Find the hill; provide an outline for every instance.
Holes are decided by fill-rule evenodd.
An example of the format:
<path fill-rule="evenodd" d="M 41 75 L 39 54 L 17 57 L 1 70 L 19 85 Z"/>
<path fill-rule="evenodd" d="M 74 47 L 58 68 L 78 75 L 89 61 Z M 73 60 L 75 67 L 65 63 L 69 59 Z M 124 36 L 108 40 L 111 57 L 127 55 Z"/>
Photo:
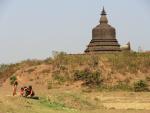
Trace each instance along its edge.
<path fill-rule="evenodd" d="M 128 52 L 113 54 L 101 54 L 93 55 L 95 54 L 85 55 L 68 55 L 62 52 L 60 53 L 55 53 L 52 58 L 48 58 L 45 60 L 27 60 L 16 64 L 6 65 L 1 65 L 0 68 L 0 79 L 1 83 L 3 82 L 12 76 L 16 76 L 18 78 L 19 82 L 23 84 L 26 83 L 30 82 L 40 84 L 48 85 L 53 85 L 54 83 L 56 87 L 57 84 L 69 84 L 77 81 L 81 81 L 85 83 L 81 84 L 87 86 L 101 85 L 103 84 L 108 87 L 110 86 L 114 86 L 122 84 L 131 85 L 135 82 L 139 80 L 146 80 L 148 83 L 150 79 L 150 54 L 146 53 L 128 53 Z M 96 81 L 96 79 L 98 80 L 100 81 Z M 95 81 L 94 79 L 95 76 Z"/>
<path fill-rule="evenodd" d="M 144 110 L 139 113 L 147 113 L 150 107 L 149 92 L 141 93 L 136 93 L 133 91 L 149 91 L 150 77 L 150 53 L 143 53 L 125 52 L 113 54 L 107 54 L 69 55 L 65 53 L 61 52 L 55 52 L 53 56 L 44 60 L 27 60 L 16 64 L 4 65 L 0 65 L 0 81 L 1 85 L 0 90 L 0 105 L 3 112 L 9 112 L 14 111 L 14 113 L 20 113 L 17 110 L 17 105 L 22 106 L 25 111 L 22 113 L 31 112 L 40 112 L 47 113 L 50 111 L 55 113 L 60 112 L 69 112 L 73 113 L 88 112 L 98 113 L 99 109 L 107 113 L 119 112 L 138 113 L 140 108 Z M 32 85 L 37 95 L 41 97 L 39 101 L 32 100 L 28 100 L 18 97 L 14 97 L 10 96 L 12 91 L 12 87 L 10 84 L 10 78 L 14 78 L 12 77 L 17 78 L 19 83 L 19 87 L 24 86 Z M 4 101 L 7 100 L 7 102 Z M 41 107 L 41 109 L 38 108 Z"/>

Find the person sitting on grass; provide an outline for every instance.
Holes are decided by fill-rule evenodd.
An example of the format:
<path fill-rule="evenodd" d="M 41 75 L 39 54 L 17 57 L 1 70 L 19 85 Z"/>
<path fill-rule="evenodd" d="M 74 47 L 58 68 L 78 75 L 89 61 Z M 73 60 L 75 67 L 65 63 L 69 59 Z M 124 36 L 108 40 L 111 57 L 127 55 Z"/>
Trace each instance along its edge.
<path fill-rule="evenodd" d="M 25 90 L 25 97 L 31 97 L 32 98 L 35 94 L 32 88 L 32 86 L 30 86 L 26 89 Z"/>
<path fill-rule="evenodd" d="M 25 86 L 21 88 L 20 91 L 20 96 L 27 98 L 29 98 L 39 100 L 39 97 L 35 96 L 35 94 L 32 88 L 32 86 L 27 87 Z"/>
<path fill-rule="evenodd" d="M 32 88 L 32 86 L 28 86 L 30 87 L 28 88 L 30 93 L 29 96 L 29 97 L 33 97 L 35 94 Z"/>
<path fill-rule="evenodd" d="M 24 96 L 24 89 L 25 88 L 21 87 L 20 92 L 20 96 Z"/>

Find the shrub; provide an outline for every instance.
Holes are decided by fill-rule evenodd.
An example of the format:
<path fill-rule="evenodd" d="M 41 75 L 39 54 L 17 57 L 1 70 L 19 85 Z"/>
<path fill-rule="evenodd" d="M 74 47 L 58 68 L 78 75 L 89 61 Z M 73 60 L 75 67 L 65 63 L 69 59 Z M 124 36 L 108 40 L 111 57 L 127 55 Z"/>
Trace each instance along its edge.
<path fill-rule="evenodd" d="M 66 80 L 64 76 L 62 75 L 53 75 L 53 78 L 61 83 L 64 83 Z"/>
<path fill-rule="evenodd" d="M 14 74 L 11 78 L 10 76 L 10 83 L 12 86 L 17 79 L 15 75 Z"/>
<path fill-rule="evenodd" d="M 52 64 L 53 59 L 50 57 L 46 59 L 43 61 L 45 64 Z"/>
<path fill-rule="evenodd" d="M 68 64 L 69 60 L 69 59 L 66 53 L 64 52 L 53 52 L 53 62 L 52 63 L 54 67 L 59 68 L 63 65 L 64 66 Z"/>
<path fill-rule="evenodd" d="M 65 71 L 63 70 L 67 70 L 67 69 L 64 65 L 60 65 L 59 69 L 60 67 L 60 70 Z"/>
<path fill-rule="evenodd" d="M 59 83 L 60 85 L 65 83 L 66 82 L 71 80 L 71 79 L 67 73 L 63 73 L 59 71 L 55 71 L 54 73 L 53 71 L 52 78 L 57 81 L 58 85 Z"/>
<path fill-rule="evenodd" d="M 100 86 L 96 87 L 96 90 L 99 91 L 133 91 L 133 88 L 129 85 L 123 82 L 119 82 L 118 84 L 114 85 L 103 84 Z"/>
<path fill-rule="evenodd" d="M 146 81 L 142 80 L 140 80 L 134 83 L 134 91 L 137 92 L 145 91 L 149 91 L 148 84 L 147 85 Z"/>
<path fill-rule="evenodd" d="M 128 91 L 132 91 L 134 89 L 126 83 L 122 82 L 120 82 L 112 88 L 115 90 L 119 90 Z"/>
<path fill-rule="evenodd" d="M 98 56 L 93 56 L 95 55 L 91 56 L 90 62 L 89 62 L 91 67 L 95 68 L 96 67 L 98 66 L 99 62 Z"/>
<path fill-rule="evenodd" d="M 0 72 L 3 72 L 9 68 L 9 66 L 7 65 L 2 64 L 1 66 L 0 64 Z"/>
<path fill-rule="evenodd" d="M 86 71 L 81 71 L 77 70 L 74 74 L 74 80 L 77 80 L 75 81 L 80 80 L 84 81 L 84 85 L 90 86 L 101 85 L 103 80 L 101 76 L 101 73 L 97 71 L 92 72 L 85 70 Z"/>

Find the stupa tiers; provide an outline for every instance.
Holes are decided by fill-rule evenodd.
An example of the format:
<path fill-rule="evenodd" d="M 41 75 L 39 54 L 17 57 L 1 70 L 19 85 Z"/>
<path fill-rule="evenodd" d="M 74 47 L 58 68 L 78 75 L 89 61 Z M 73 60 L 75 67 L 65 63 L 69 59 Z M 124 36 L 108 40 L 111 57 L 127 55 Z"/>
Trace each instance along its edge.
<path fill-rule="evenodd" d="M 105 15 L 107 15 L 104 8 L 103 9 L 101 15 L 100 22 L 99 20 L 100 24 L 95 27 L 92 31 L 92 39 L 89 45 L 88 44 L 86 51 L 85 49 L 85 53 L 104 53 L 113 52 L 117 52 L 121 51 L 120 46 L 116 38 L 116 32 L 115 28 L 114 28 L 108 24 L 107 16 Z"/>

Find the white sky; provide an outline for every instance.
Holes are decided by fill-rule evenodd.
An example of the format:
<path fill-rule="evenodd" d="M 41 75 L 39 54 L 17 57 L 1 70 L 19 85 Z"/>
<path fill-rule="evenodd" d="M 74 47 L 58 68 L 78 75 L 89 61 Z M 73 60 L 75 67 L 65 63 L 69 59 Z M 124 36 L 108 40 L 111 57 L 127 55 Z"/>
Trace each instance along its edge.
<path fill-rule="evenodd" d="M 16 62 L 27 59 L 32 59 L 34 58 L 41 59 L 49 57 L 53 51 L 64 51 L 68 53 L 82 53 L 85 49 L 92 37 L 91 34 L 92 28 L 98 24 L 102 7 L 104 6 L 108 14 L 108 18 L 109 22 L 112 26 L 116 28 L 117 32 L 117 38 L 120 44 L 125 44 L 130 41 L 134 50 L 137 50 L 140 45 L 144 50 L 150 50 L 150 0 L 0 0 L 0 63 L 9 63 Z"/>

